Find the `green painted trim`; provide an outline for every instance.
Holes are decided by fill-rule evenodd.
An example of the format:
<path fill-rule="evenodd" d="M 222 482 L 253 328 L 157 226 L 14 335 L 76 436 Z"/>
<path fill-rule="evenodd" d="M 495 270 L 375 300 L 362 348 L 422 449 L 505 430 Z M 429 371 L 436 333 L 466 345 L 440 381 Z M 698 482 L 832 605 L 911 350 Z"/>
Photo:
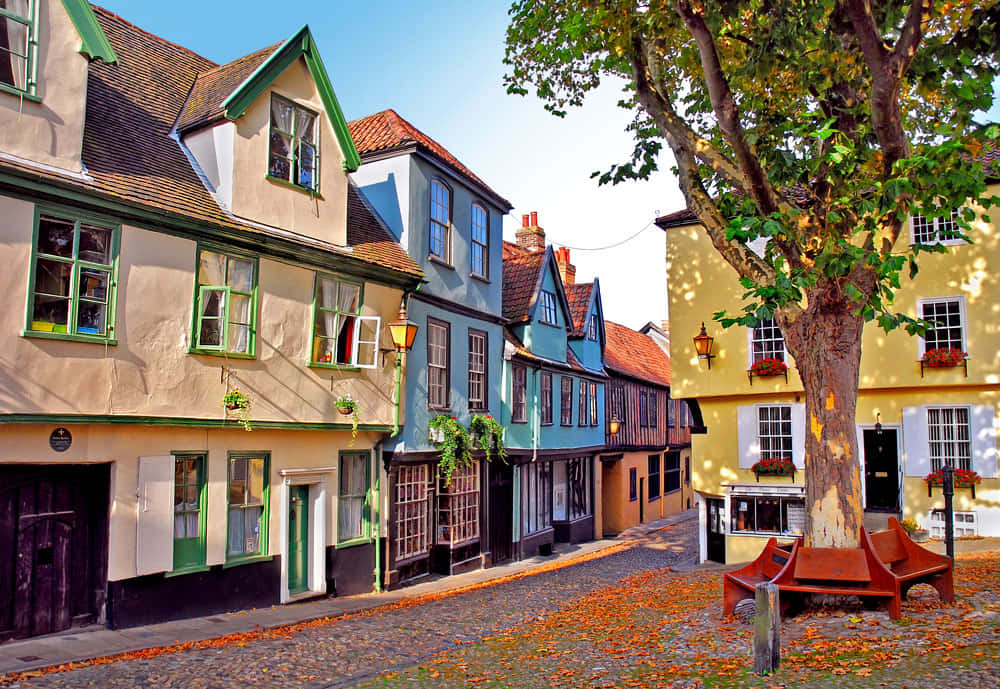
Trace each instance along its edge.
<path fill-rule="evenodd" d="M 360 157 L 349 131 L 346 121 L 308 26 L 304 26 L 280 47 L 222 103 L 226 118 L 234 120 L 242 116 L 253 102 L 266 91 L 284 70 L 300 57 L 304 59 L 323 102 L 328 117 L 343 154 L 345 172 L 355 171 L 360 165 Z"/>
<path fill-rule="evenodd" d="M 316 198 L 320 200 L 325 200 L 322 194 L 318 189 L 314 190 L 274 176 L 266 173 L 265 179 L 271 183 L 283 186 Z"/>
<path fill-rule="evenodd" d="M 118 59 L 107 36 L 98 22 L 88 2 L 84 0 L 62 0 L 62 4 L 74 25 L 81 39 L 81 45 L 80 52 L 92 60 L 100 59 L 109 64 L 116 64 Z"/>
<path fill-rule="evenodd" d="M 207 540 L 208 482 L 208 451 L 172 451 L 175 461 L 175 475 L 177 458 L 196 458 L 200 460 L 198 472 L 199 507 L 198 524 L 198 540 L 199 562 L 172 570 L 166 574 L 169 576 L 180 574 L 206 571 L 210 568 L 206 564 Z M 174 563 L 177 559 L 176 540 L 174 537 Z"/>
<path fill-rule="evenodd" d="M 343 462 L 345 456 L 365 456 L 365 489 L 362 512 L 364 526 L 362 535 L 349 538 L 341 541 L 339 535 L 339 518 L 337 526 L 337 548 L 346 547 L 372 542 L 372 512 L 371 508 L 372 498 L 372 451 L 368 450 L 341 449 L 338 453 L 338 476 L 343 476 Z M 342 496 L 341 491 L 341 482 L 338 478 L 337 496 L 338 504 Z"/>
<path fill-rule="evenodd" d="M 361 537 L 338 542 L 335 546 L 336 549 L 340 549 L 354 547 L 362 545 L 369 545 L 373 543 L 374 539 L 370 537 L 366 538 Z"/>
<path fill-rule="evenodd" d="M 35 103 L 41 103 L 42 99 L 33 93 L 27 91 L 23 91 L 4 83 L 0 83 L 0 92 L 5 92 Z"/>
<path fill-rule="evenodd" d="M 119 343 L 117 339 L 109 339 L 98 336 L 49 332 L 25 330 L 21 332 L 21 337 L 32 338 L 68 341 L 117 346 Z"/>
<path fill-rule="evenodd" d="M 255 254 L 214 243 L 199 242 L 196 251 L 196 259 L 193 302 L 192 307 L 192 326 L 190 343 L 188 353 L 244 359 L 257 359 L 256 348 L 259 315 L 258 311 L 259 257 Z M 250 297 L 250 306 L 251 312 L 248 348 L 246 353 L 228 351 L 229 317 L 232 288 L 227 285 L 203 285 L 199 283 L 201 261 L 200 256 L 203 251 L 220 254 L 226 257 L 226 280 L 229 281 L 229 259 L 233 258 L 252 262 L 253 266 L 252 288 L 250 293 L 236 292 L 236 294 Z M 203 291 L 226 290 L 226 301 L 224 313 L 224 325 L 222 343 L 217 347 L 211 346 L 205 347 L 200 344 L 201 300 Z"/>
<path fill-rule="evenodd" d="M 221 565 L 223 570 L 248 564 L 252 564 L 272 561 L 275 557 L 272 555 L 261 555 L 255 556 L 227 559 L 227 561 Z"/>
<path fill-rule="evenodd" d="M 238 421 L 184 417 L 130 416 L 87 414 L 18 414 L 0 414 L 0 424 L 72 424 L 173 426 L 211 428 L 242 428 Z M 352 431 L 351 423 L 261 421 L 252 420 L 253 429 Z M 393 430 L 393 426 L 389 424 L 359 424 L 358 432 L 389 432 Z"/>
<path fill-rule="evenodd" d="M 211 570 L 211 566 L 205 565 L 198 565 L 200 566 L 188 567 L 169 571 L 164 573 L 164 578 L 170 578 L 195 573 L 205 572 Z"/>
<path fill-rule="evenodd" d="M 417 276 L 356 258 L 348 254 L 310 247 L 280 237 L 257 235 L 244 229 L 220 227 L 209 222 L 196 220 L 184 215 L 123 202 L 115 196 L 81 192 L 75 183 L 35 176 L 32 172 L 7 168 L 0 171 L 0 185 L 7 185 L 16 190 L 13 196 L 36 204 L 41 199 L 57 204 L 76 203 L 98 212 L 115 214 L 123 225 L 126 220 L 137 228 L 155 231 L 189 240 L 223 243 L 233 248 L 257 253 L 309 268 L 327 270 L 331 268 L 387 286 L 408 290 L 416 289 L 424 280 L 423 274 Z"/>
<path fill-rule="evenodd" d="M 269 532 L 271 472 L 271 451 L 228 451 L 226 462 L 227 485 L 226 492 L 227 497 L 226 504 L 227 537 L 226 542 L 226 566 L 258 561 L 270 560 L 273 556 L 269 555 Z M 247 481 L 249 485 L 250 469 L 249 460 L 263 457 L 263 475 L 262 508 L 258 538 L 260 552 L 248 555 L 230 555 L 228 541 L 229 531 L 231 488 L 231 468 L 233 459 L 247 459 Z"/>

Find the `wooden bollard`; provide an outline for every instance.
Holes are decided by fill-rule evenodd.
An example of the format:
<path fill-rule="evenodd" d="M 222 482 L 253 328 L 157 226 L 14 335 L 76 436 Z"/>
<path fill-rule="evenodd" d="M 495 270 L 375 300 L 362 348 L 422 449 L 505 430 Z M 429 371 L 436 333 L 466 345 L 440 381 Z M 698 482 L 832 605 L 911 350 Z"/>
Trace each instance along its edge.
<path fill-rule="evenodd" d="M 755 590 L 756 599 L 754 653 L 754 673 L 758 675 L 768 675 L 778 670 L 780 663 L 780 616 L 779 593 L 777 585 L 765 582 L 756 585 Z"/>

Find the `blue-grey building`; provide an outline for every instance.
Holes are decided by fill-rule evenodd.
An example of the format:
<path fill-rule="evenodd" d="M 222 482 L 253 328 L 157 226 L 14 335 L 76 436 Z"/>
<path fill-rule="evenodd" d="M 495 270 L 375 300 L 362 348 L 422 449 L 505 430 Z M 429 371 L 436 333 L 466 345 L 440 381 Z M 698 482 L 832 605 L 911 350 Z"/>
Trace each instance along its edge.
<path fill-rule="evenodd" d="M 427 282 L 408 296 L 408 317 L 420 327 L 407 360 L 404 398 L 406 417 L 402 431 L 384 443 L 383 458 L 388 477 L 388 512 L 385 557 L 386 581 L 390 586 L 433 572 L 448 574 L 489 565 L 510 557 L 510 520 L 492 520 L 488 507 L 504 500 L 490 495 L 492 483 L 506 500 L 511 489 L 510 466 L 497 461 L 487 465 L 478 454 L 471 466 L 458 470 L 447 484 L 437 478 L 438 449 L 429 437 L 428 423 L 440 414 L 452 416 L 467 427 L 473 414 L 500 414 L 501 367 L 497 365 L 504 347 L 501 282 L 502 274 L 502 218 L 512 206 L 439 144 L 390 109 L 348 124 L 363 163 L 352 178 L 412 259 L 424 269 Z M 496 537 L 506 549 L 493 550 L 490 537 Z"/>

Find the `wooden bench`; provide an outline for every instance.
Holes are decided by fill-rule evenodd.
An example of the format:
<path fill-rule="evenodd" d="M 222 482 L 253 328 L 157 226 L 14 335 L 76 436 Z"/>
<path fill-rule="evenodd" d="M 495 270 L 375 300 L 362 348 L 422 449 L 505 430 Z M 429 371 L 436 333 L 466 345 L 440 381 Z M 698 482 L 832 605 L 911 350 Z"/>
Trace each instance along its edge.
<path fill-rule="evenodd" d="M 899 599 L 903 600 L 911 587 L 920 583 L 927 583 L 937 590 L 942 601 L 949 603 L 954 603 L 953 572 L 953 563 L 948 557 L 934 553 L 920 546 L 911 539 L 895 518 L 889 518 L 889 530 L 868 534 L 863 528 L 861 535 L 862 546 L 871 550 L 890 570 L 897 581 Z"/>
<path fill-rule="evenodd" d="M 788 563 L 790 552 L 778 545 L 776 538 L 772 537 L 768 541 L 760 555 L 753 561 L 740 569 L 724 574 L 724 616 L 732 615 L 735 607 L 742 599 L 754 597 L 756 584 L 773 580 Z"/>

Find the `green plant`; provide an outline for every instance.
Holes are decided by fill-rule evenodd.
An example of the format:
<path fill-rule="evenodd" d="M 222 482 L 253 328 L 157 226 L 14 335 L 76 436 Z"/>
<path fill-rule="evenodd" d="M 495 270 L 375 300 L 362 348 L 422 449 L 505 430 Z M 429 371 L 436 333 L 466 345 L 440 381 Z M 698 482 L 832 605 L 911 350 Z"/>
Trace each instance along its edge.
<path fill-rule="evenodd" d="M 352 446 L 358 434 L 359 416 L 359 408 L 358 403 L 351 398 L 350 394 L 346 394 L 338 397 L 334 404 L 335 408 L 343 415 L 352 414 L 352 439 L 351 444 Z"/>
<path fill-rule="evenodd" d="M 471 419 L 469 429 L 475 436 L 475 440 L 485 453 L 487 461 L 491 461 L 491 452 L 495 446 L 499 459 L 506 461 L 506 454 L 503 442 L 503 436 L 504 428 L 490 415 L 483 416 L 474 414 Z"/>
<path fill-rule="evenodd" d="M 966 353 L 960 349 L 956 348 L 938 348 L 928 350 L 924 353 L 922 360 L 928 367 L 951 367 L 959 365 L 966 358 Z"/>
<path fill-rule="evenodd" d="M 953 477 L 953 486 L 956 488 L 966 488 L 978 485 L 981 481 L 981 477 L 977 472 L 955 467 Z M 924 477 L 923 481 L 931 486 L 944 486 L 944 475 L 943 470 L 939 469 Z"/>
<path fill-rule="evenodd" d="M 252 430 L 249 420 L 249 412 L 251 405 L 251 400 L 249 396 L 241 392 L 237 387 L 225 394 L 223 400 L 223 405 L 226 410 L 237 412 L 238 417 L 244 428 L 248 432 Z"/>
<path fill-rule="evenodd" d="M 754 363 L 750 369 L 753 375 L 762 377 L 783 375 L 787 370 L 787 365 L 781 360 L 774 358 L 764 358 Z"/>
<path fill-rule="evenodd" d="M 915 530 L 921 529 L 917 521 L 911 518 L 901 520 L 900 525 L 907 534 L 912 534 Z"/>
<path fill-rule="evenodd" d="M 470 465 L 472 461 L 470 449 L 471 441 L 467 430 L 458 422 L 456 417 L 445 415 L 439 415 L 430 421 L 428 425 L 429 429 L 437 432 L 437 437 L 434 441 L 440 452 L 439 469 L 445 480 L 445 486 L 450 485 L 451 476 L 456 469 Z"/>
<path fill-rule="evenodd" d="M 795 470 L 795 466 L 792 460 L 788 458 L 768 458 L 757 461 L 751 468 L 756 474 L 763 475 L 777 475 L 781 476 L 794 474 Z"/>

